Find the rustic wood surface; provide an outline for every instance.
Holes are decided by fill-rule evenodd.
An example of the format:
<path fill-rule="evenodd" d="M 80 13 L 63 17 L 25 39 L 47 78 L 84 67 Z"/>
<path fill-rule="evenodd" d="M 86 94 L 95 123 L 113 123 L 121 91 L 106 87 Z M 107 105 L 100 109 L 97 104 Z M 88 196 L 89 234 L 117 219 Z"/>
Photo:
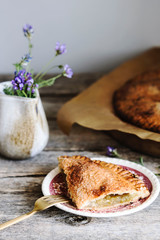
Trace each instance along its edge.
<path fill-rule="evenodd" d="M 64 135 L 57 126 L 56 119 L 56 115 L 59 108 L 67 101 L 94 82 L 103 74 L 98 73 L 96 74 L 79 74 L 74 76 L 73 79 L 62 79 L 56 82 L 54 86 L 41 90 L 41 96 L 49 123 L 50 131 L 50 138 L 47 146 L 41 154 L 31 159 L 20 161 L 10 160 L 0 157 L 0 223 L 7 221 L 31 210 L 36 199 L 42 196 L 41 188 L 41 184 L 46 174 L 55 167 L 57 166 L 57 156 L 66 154 L 71 155 L 78 154 L 90 157 L 106 156 L 106 146 L 112 146 L 117 148 L 122 158 L 132 161 L 138 161 L 141 155 L 143 157 L 145 166 L 157 174 L 159 170 L 158 167 L 160 164 L 160 158 L 154 158 L 149 156 L 134 152 L 113 139 L 105 132 L 88 129 L 75 125 L 72 130 L 70 136 Z M 95 240 L 103 239 L 114 240 L 130 240 L 134 239 L 139 240 L 160 240 L 160 195 L 151 206 L 135 214 L 112 218 L 84 218 L 76 216 L 53 207 L 45 211 L 38 213 L 32 217 L 8 228 L 0 231 L 0 240 L 12 240 L 31 239 L 46 240 L 50 239 L 61 240 L 81 239 L 86 240 L 90 239 Z M 11 76 L 5 75 L 0 77 L 1 81 L 11 80 Z"/>

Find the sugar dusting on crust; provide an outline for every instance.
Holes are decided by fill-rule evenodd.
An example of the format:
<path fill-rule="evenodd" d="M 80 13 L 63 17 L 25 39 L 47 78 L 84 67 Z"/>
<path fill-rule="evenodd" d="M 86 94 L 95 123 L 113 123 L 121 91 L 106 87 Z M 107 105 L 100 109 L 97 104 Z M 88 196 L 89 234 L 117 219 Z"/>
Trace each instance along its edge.
<path fill-rule="evenodd" d="M 59 167 L 63 170 L 65 174 L 68 187 L 68 191 L 73 202 L 76 204 L 77 208 L 82 209 L 89 207 L 88 204 L 96 200 L 101 199 L 108 195 L 121 195 L 124 193 L 132 194 L 132 199 L 134 203 L 137 199 L 146 197 L 150 194 L 144 183 L 141 179 L 139 179 L 137 175 L 132 173 L 120 166 L 111 163 L 107 163 L 103 161 L 97 160 L 92 160 L 84 156 L 60 156 L 59 159 Z"/>
<path fill-rule="evenodd" d="M 50 194 L 55 195 L 59 194 L 60 195 L 67 195 L 67 186 L 65 180 L 65 175 L 62 173 L 60 173 L 56 175 L 52 180 L 49 187 L 50 191 Z M 148 199 L 148 196 L 147 198 L 141 199 L 140 200 L 133 203 L 128 204 L 124 206 L 115 207 L 108 209 L 94 210 L 82 209 L 78 209 L 80 211 L 90 212 L 95 213 L 111 213 L 119 211 L 122 211 L 136 207 L 139 205 L 140 205 Z M 118 166 L 121 167 L 125 170 L 130 171 L 130 173 L 135 174 L 139 177 L 137 178 L 143 179 L 145 185 L 148 189 L 151 194 L 152 190 L 152 185 L 150 181 L 145 175 L 138 171 L 134 169 L 128 167 L 122 166 Z M 73 203 L 72 202 L 70 203 L 65 203 L 64 205 L 75 210 L 77 210 Z"/>

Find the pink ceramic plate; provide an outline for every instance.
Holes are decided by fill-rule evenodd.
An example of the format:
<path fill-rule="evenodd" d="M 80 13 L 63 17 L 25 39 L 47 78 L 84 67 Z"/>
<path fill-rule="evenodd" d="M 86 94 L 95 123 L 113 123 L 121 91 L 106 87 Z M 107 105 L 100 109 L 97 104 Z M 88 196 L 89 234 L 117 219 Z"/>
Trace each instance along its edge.
<path fill-rule="evenodd" d="M 134 204 L 130 204 L 124 207 L 119 207 L 108 210 L 79 210 L 74 207 L 72 203 L 62 204 L 56 204 L 56 208 L 57 207 L 65 211 L 75 214 L 90 217 L 112 217 L 125 215 L 133 213 L 141 210 L 145 208 L 151 204 L 157 197 L 159 193 L 160 187 L 159 182 L 157 178 L 151 171 L 140 165 L 133 162 L 115 158 L 99 157 L 98 159 L 102 161 L 113 163 L 119 165 L 120 165 L 124 168 L 137 174 L 141 178 L 143 178 L 143 180 L 147 186 L 151 193 L 149 197 L 143 200 L 138 201 Z M 66 190 L 66 186 L 64 181 L 64 177 L 61 173 L 58 167 L 57 167 L 47 174 L 47 175 L 44 179 L 42 185 L 42 191 L 44 195 L 65 194 Z M 92 160 L 94 160 L 93 157 Z"/>

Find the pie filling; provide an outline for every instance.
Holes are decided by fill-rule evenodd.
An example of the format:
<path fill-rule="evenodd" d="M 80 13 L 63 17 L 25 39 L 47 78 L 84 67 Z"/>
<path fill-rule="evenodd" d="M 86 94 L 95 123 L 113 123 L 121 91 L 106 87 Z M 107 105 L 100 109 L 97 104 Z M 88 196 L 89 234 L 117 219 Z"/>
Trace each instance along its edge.
<path fill-rule="evenodd" d="M 95 200 L 90 201 L 85 207 L 86 208 L 103 208 L 113 206 L 122 205 L 137 201 L 139 198 L 138 194 L 136 193 L 131 194 L 127 193 L 121 195 L 115 194 L 108 195 L 103 198 L 102 198 Z"/>

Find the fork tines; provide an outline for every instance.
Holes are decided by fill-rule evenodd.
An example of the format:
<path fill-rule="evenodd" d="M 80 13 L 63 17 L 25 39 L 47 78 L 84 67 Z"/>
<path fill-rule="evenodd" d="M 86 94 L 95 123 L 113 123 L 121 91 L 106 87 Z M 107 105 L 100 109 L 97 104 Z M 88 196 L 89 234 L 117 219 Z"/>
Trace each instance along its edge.
<path fill-rule="evenodd" d="M 56 203 L 61 202 L 66 202 L 70 199 L 68 199 L 62 195 L 51 195 L 49 196 L 44 196 L 43 199 L 48 202 L 52 202 Z"/>

